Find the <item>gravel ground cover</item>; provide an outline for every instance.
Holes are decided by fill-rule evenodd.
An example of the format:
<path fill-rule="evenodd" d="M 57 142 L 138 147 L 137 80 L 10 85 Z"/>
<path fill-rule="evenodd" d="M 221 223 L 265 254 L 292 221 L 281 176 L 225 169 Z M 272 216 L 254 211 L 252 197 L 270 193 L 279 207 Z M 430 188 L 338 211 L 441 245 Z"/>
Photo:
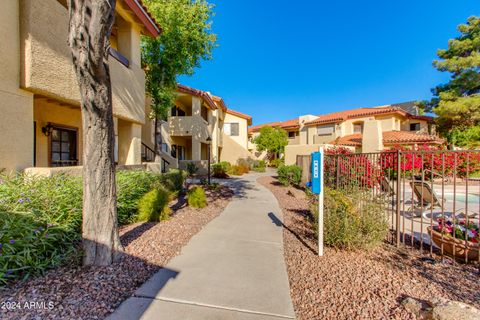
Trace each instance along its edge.
<path fill-rule="evenodd" d="M 5 288 L 0 288 L 0 319 L 102 319 L 109 314 L 124 300 L 132 295 L 134 291 L 155 273 L 173 257 L 179 254 L 184 245 L 209 222 L 220 214 L 233 196 L 233 191 L 225 186 L 219 188 L 206 190 L 208 201 L 208 206 L 202 209 L 196 209 L 186 206 L 183 196 L 171 204 L 174 213 L 169 220 L 158 223 L 136 223 L 122 228 L 120 232 L 122 244 L 125 248 L 125 254 L 119 262 L 107 267 L 82 267 L 79 259 L 66 266 L 49 271 L 43 276 L 22 281 Z"/>
<path fill-rule="evenodd" d="M 295 310 L 298 319 L 416 319 L 415 315 L 406 311 L 400 304 L 407 297 L 428 301 L 435 297 L 441 297 L 464 302 L 480 308 L 480 276 L 476 267 L 426 259 L 415 249 L 398 249 L 386 243 L 372 252 L 348 252 L 326 247 L 324 257 L 317 257 L 317 243 L 310 226 L 310 203 L 302 190 L 281 186 L 274 177 L 259 177 L 258 182 L 270 189 L 278 199 L 284 215 L 284 252 L 289 278 L 291 295 Z"/>

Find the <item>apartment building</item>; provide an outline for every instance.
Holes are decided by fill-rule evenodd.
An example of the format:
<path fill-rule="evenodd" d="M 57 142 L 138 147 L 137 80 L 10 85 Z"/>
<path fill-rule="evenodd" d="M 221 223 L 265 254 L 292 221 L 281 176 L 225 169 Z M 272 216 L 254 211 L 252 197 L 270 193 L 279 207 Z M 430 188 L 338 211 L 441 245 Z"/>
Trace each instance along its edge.
<path fill-rule="evenodd" d="M 82 129 L 79 91 L 70 53 L 67 43 L 69 17 L 66 0 L 3 0 L 0 16 L 0 40 L 2 44 L 0 48 L 0 131 L 2 135 L 0 142 L 0 167 L 9 170 L 20 170 L 31 167 L 51 167 L 80 166 L 82 162 Z M 118 0 L 114 27 L 111 37 L 110 65 L 113 99 L 113 110 L 116 136 L 115 159 L 118 164 L 140 164 L 142 160 L 140 151 L 142 126 L 145 121 L 145 74 L 141 68 L 140 45 L 141 34 L 153 37 L 159 36 L 160 28 L 145 8 L 137 0 Z"/>
<path fill-rule="evenodd" d="M 250 139 L 254 138 L 264 126 L 281 127 L 288 132 L 289 144 L 286 149 L 285 156 L 286 163 L 294 163 L 297 155 L 308 154 L 318 149 L 319 145 L 345 146 L 357 152 L 377 152 L 399 145 L 413 147 L 424 144 L 433 145 L 439 145 L 445 142 L 435 134 L 434 122 L 432 117 L 420 115 L 413 101 L 399 104 L 349 110 L 322 115 L 304 115 L 297 118 L 281 122 L 276 122 L 259 125 L 249 128 Z"/>
<path fill-rule="evenodd" d="M 220 161 L 227 161 L 234 163 L 240 158 L 253 157 L 247 148 L 248 142 L 248 127 L 252 122 L 252 117 L 228 108 L 224 100 L 207 92 L 179 84 L 175 103 L 170 110 L 166 121 L 161 121 L 157 128 L 162 132 L 156 135 L 160 153 L 162 171 L 172 168 L 185 169 L 188 163 L 193 163 L 198 168 L 200 173 L 206 172 L 208 165 L 208 158 L 213 163 Z M 153 161 L 153 159 L 147 159 L 146 154 L 154 156 L 155 134 L 155 125 L 153 120 L 146 118 L 146 124 L 142 131 L 143 156 L 145 161 Z M 150 109 L 149 104 L 147 101 L 145 114 L 149 114 Z"/>

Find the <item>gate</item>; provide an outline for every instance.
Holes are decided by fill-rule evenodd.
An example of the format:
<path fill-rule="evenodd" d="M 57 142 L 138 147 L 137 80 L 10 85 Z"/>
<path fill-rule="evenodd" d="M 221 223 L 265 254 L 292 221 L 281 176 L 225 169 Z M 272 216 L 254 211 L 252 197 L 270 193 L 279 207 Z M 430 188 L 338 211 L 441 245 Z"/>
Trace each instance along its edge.
<path fill-rule="evenodd" d="M 432 257 L 451 258 L 468 262 L 480 262 L 479 230 L 480 220 L 480 151 L 418 150 L 398 150 L 373 153 L 349 154 L 331 154 L 327 151 L 324 162 L 324 182 L 326 187 L 342 191 L 360 206 L 368 202 L 376 201 L 382 206 L 391 231 L 387 240 L 394 245 L 416 248 Z M 300 158 L 303 169 L 307 160 Z"/>

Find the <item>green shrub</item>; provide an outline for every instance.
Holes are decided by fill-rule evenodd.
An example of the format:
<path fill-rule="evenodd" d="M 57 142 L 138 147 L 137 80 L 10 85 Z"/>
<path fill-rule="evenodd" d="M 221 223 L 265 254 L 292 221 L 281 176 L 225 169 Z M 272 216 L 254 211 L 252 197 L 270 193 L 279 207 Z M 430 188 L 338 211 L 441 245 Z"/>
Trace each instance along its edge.
<path fill-rule="evenodd" d="M 283 165 L 284 165 L 284 158 L 280 158 L 282 159 L 274 159 L 270 160 L 269 165 L 271 167 L 278 168 Z"/>
<path fill-rule="evenodd" d="M 187 177 L 187 173 L 185 171 L 176 169 L 170 169 L 168 172 L 162 175 L 161 180 L 162 185 L 169 191 L 173 193 L 177 193 L 183 189 L 185 181 Z"/>
<path fill-rule="evenodd" d="M 24 278 L 41 273 L 47 269 L 58 265 L 66 259 L 71 259 L 73 254 L 76 250 L 75 242 L 81 239 L 82 203 L 82 184 L 80 178 L 64 175 L 56 175 L 50 178 L 27 176 L 23 174 L 0 175 L 0 283 L 4 283 L 10 280 Z"/>
<path fill-rule="evenodd" d="M 195 186 L 188 191 L 187 196 L 188 205 L 194 208 L 203 208 L 207 205 L 207 201 L 204 189 L 203 188 L 199 186 Z"/>
<path fill-rule="evenodd" d="M 228 178 L 228 173 L 226 173 L 230 170 L 231 166 L 229 162 L 224 161 L 212 165 L 212 176 L 216 178 L 220 178 L 225 179 L 223 178 Z"/>
<path fill-rule="evenodd" d="M 160 186 L 164 179 L 162 175 L 142 170 L 135 170 L 131 171 L 121 171 L 116 174 L 117 186 L 117 211 L 119 224 L 126 224 L 135 221 L 138 209 L 139 200 L 147 193 L 153 189 Z"/>
<path fill-rule="evenodd" d="M 189 177 L 192 177 L 198 170 L 199 169 L 196 164 L 192 162 L 188 162 L 186 165 L 186 170 Z"/>
<path fill-rule="evenodd" d="M 283 184 L 287 186 L 290 185 L 299 185 L 301 181 L 302 172 L 302 168 L 296 165 L 292 165 L 284 166 L 284 165 L 279 167 L 277 171 L 278 175 L 278 180 Z"/>
<path fill-rule="evenodd" d="M 168 205 L 169 201 L 170 195 L 168 191 L 162 188 L 156 188 L 145 194 L 140 200 L 138 204 L 138 214 L 136 217 L 136 221 L 145 221 L 156 222 L 166 220 L 170 217 L 170 209 Z"/>
<path fill-rule="evenodd" d="M 56 224 L 51 224 L 31 213 L 14 213 L 0 212 L 0 284 L 4 284 L 11 280 L 23 278 L 43 273 L 45 270 L 59 265 L 68 259 L 71 259 L 76 250 L 74 244 L 79 238 L 79 233 L 68 226 L 64 226 Z"/>
<path fill-rule="evenodd" d="M 52 176 L 54 177 L 30 176 L 22 174 L 0 175 L 0 211 L 9 212 L 25 212 L 34 213 L 38 218 L 47 223 L 62 225 L 76 231 L 80 231 L 82 218 L 82 200 L 83 190 L 81 178 L 60 174 Z"/>
<path fill-rule="evenodd" d="M 265 172 L 266 170 L 266 162 L 263 160 L 256 160 L 255 159 L 254 164 L 252 169 L 257 172 Z"/>
<path fill-rule="evenodd" d="M 367 250 L 372 249 L 380 244 L 386 237 L 388 230 L 388 226 L 384 210 L 382 208 L 381 204 L 370 199 L 361 199 L 362 194 L 349 194 L 350 198 L 340 191 L 325 188 L 324 199 L 324 241 L 326 245 L 338 248 L 350 250 L 362 249 Z M 315 219 L 314 224 L 315 232 L 318 233 L 318 205 L 315 205 L 313 209 Z"/>

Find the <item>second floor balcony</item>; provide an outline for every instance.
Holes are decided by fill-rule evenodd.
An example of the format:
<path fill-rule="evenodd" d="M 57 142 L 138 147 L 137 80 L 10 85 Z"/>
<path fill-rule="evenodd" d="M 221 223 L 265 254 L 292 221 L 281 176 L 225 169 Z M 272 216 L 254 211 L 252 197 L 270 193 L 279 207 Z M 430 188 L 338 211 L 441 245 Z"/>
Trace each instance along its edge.
<path fill-rule="evenodd" d="M 22 72 L 20 86 L 29 91 L 66 102 L 73 105 L 78 105 L 80 101 L 80 95 L 70 51 L 67 44 L 69 18 L 68 11 L 58 0 L 21 0 L 20 32 L 22 41 L 21 55 L 20 59 Z M 139 65 L 139 61 L 129 60 L 118 51 L 112 49 L 109 61 L 112 87 L 113 109 L 114 115 L 124 119 L 141 123 L 144 121 L 145 90 L 145 74 Z M 123 30 L 136 32 L 132 26 L 126 25 Z M 132 43 L 132 48 L 140 44 L 138 39 L 138 43 Z"/>
<path fill-rule="evenodd" d="M 194 137 L 199 140 L 205 143 L 210 136 L 210 133 L 208 127 L 208 122 L 200 116 L 171 116 L 168 120 L 168 128 L 170 136 L 189 136 Z"/>

